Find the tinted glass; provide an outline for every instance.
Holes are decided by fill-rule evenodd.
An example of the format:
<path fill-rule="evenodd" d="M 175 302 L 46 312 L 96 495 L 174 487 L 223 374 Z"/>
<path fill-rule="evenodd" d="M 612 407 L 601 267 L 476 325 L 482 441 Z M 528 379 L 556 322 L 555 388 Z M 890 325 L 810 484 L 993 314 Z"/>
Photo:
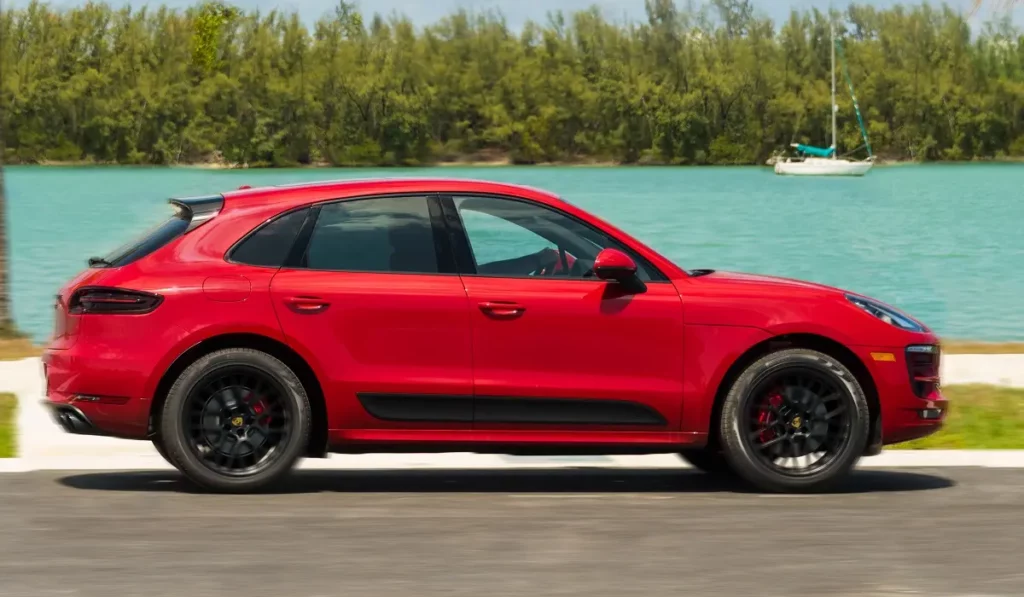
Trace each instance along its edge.
<path fill-rule="evenodd" d="M 577 220 L 555 210 L 522 201 L 490 197 L 461 197 L 454 200 L 468 238 L 478 274 L 502 276 L 544 276 L 568 278 L 593 278 L 593 264 L 599 252 L 605 248 L 616 248 L 631 256 L 637 262 L 639 278 L 645 281 L 661 278 L 641 258 L 607 235 Z"/>
<path fill-rule="evenodd" d="M 427 199 L 420 197 L 393 197 L 340 202 L 322 206 L 308 246 L 305 263 L 311 269 L 343 271 L 407 273 L 439 273 L 438 264 Z"/>
<path fill-rule="evenodd" d="M 283 265 L 307 216 L 308 209 L 302 209 L 281 216 L 265 224 L 236 247 L 229 258 L 235 262 L 258 266 L 279 267 Z"/>
<path fill-rule="evenodd" d="M 119 248 L 103 258 L 104 263 L 99 266 L 104 267 L 110 266 L 117 267 L 127 265 L 150 254 L 183 234 L 188 228 L 190 220 L 186 212 L 179 210 L 174 216 L 143 234 L 139 237 Z"/>

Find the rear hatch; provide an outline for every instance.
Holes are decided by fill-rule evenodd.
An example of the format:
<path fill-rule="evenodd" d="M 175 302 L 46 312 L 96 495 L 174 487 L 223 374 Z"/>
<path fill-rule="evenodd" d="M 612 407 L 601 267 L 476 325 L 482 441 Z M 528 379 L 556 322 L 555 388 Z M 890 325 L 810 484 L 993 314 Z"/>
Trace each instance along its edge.
<path fill-rule="evenodd" d="M 223 204 L 223 196 L 218 195 L 184 199 L 170 199 L 175 212 L 167 219 L 105 256 L 89 258 L 88 269 L 81 272 L 61 288 L 56 297 L 54 307 L 55 319 L 53 336 L 49 348 L 55 350 L 71 348 L 84 329 L 86 317 L 76 307 L 83 294 L 91 289 L 102 289 L 113 273 L 147 256 L 217 215 Z"/>

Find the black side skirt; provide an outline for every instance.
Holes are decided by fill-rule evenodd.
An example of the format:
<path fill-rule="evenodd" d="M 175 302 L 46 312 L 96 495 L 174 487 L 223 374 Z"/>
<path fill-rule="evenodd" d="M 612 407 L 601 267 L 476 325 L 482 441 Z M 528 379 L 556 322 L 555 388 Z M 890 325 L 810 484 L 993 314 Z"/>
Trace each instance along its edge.
<path fill-rule="evenodd" d="M 584 399 L 558 399 L 417 395 L 385 394 L 358 394 L 358 398 L 366 411 L 376 418 L 386 421 L 530 424 L 653 426 L 664 426 L 668 423 L 661 414 L 645 405 L 631 401 Z"/>

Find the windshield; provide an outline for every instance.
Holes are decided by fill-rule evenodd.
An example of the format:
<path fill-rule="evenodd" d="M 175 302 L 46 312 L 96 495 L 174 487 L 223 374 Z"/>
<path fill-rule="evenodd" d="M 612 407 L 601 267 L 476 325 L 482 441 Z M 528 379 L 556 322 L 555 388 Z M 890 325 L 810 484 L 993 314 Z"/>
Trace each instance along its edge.
<path fill-rule="evenodd" d="M 131 263 L 155 251 L 181 235 L 187 230 L 190 222 L 190 215 L 184 210 L 178 209 L 172 217 L 147 231 L 130 242 L 125 244 L 101 259 L 91 263 L 91 267 L 120 267 Z"/>

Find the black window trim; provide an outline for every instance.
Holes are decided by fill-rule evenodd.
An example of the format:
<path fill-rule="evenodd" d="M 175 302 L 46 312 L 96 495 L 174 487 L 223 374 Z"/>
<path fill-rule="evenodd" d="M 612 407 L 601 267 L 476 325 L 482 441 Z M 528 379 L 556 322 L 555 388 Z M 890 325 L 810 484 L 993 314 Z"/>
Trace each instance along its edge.
<path fill-rule="evenodd" d="M 616 242 L 625 253 L 649 271 L 651 279 L 644 283 L 671 284 L 670 280 L 663 272 L 647 259 L 610 234 L 579 218 L 562 210 L 529 199 L 497 193 L 460 192 L 456 193 L 440 193 L 440 203 L 444 211 L 445 219 L 450 231 L 449 242 L 455 255 L 460 275 L 485 278 L 506 279 L 575 281 L 595 283 L 606 283 L 598 278 L 581 278 L 538 276 L 503 274 L 477 274 L 476 265 L 465 228 L 454 202 L 455 198 L 489 198 L 510 200 L 548 210 L 567 218 Z"/>
<path fill-rule="evenodd" d="M 296 246 L 302 238 L 303 233 L 310 222 L 313 212 L 313 206 L 304 204 L 273 215 L 260 223 L 234 243 L 224 254 L 224 259 L 227 263 L 244 266 L 278 270 L 286 265 L 294 252 Z M 298 233 L 285 257 L 284 263 L 278 266 L 258 265 L 235 260 L 233 256 L 238 248 L 257 233 L 273 223 L 289 215 L 301 210 L 307 210 L 306 217 L 299 229 Z"/>
<path fill-rule="evenodd" d="M 438 192 L 401 192 L 363 195 L 325 200 L 303 205 L 302 208 L 310 208 L 310 213 L 298 235 L 289 255 L 281 269 L 341 273 L 393 275 L 420 276 L 458 276 L 458 270 L 446 230 L 442 207 L 439 202 Z M 387 271 L 309 268 L 305 263 L 312 234 L 318 220 L 322 207 L 333 204 L 387 198 L 419 198 L 426 199 L 433 236 L 433 243 L 439 272 L 393 272 Z"/>

